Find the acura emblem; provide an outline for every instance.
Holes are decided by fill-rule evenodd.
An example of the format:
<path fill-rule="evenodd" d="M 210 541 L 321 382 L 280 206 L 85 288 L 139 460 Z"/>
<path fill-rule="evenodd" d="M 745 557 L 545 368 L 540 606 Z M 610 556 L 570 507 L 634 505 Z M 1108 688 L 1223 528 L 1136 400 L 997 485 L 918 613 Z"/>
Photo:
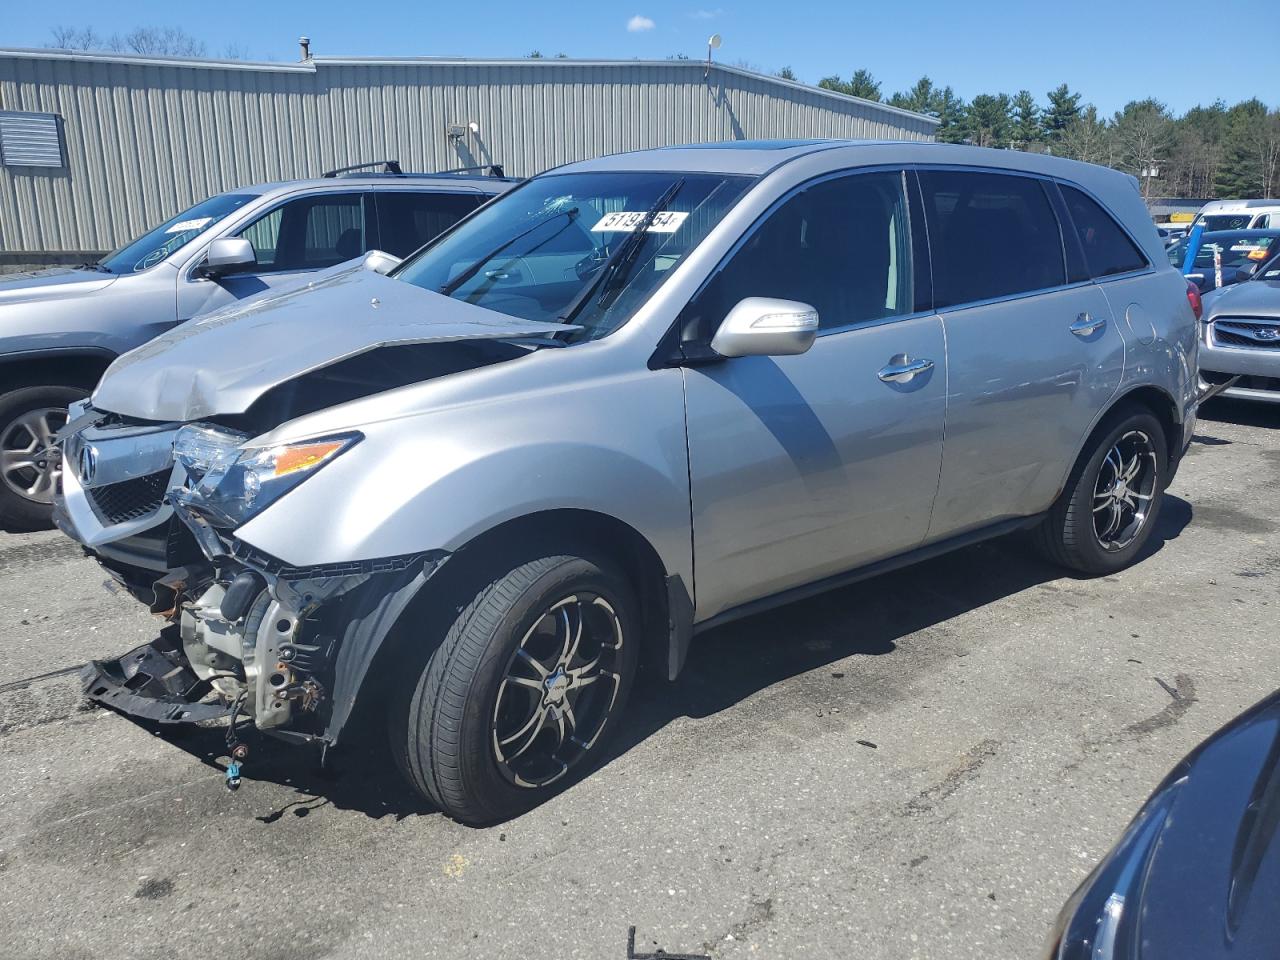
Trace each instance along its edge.
<path fill-rule="evenodd" d="M 81 448 L 78 459 L 78 472 L 80 480 L 86 485 L 91 484 L 96 473 L 98 453 L 92 445 L 86 444 Z"/>

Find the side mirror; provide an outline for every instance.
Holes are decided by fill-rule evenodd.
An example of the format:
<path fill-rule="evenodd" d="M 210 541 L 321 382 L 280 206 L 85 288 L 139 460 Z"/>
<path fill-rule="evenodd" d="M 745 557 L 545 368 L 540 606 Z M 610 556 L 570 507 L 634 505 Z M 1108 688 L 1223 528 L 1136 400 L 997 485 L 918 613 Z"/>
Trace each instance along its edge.
<path fill-rule="evenodd" d="M 1237 268 L 1234 273 L 1230 278 L 1224 278 L 1226 284 L 1231 284 L 1243 282 L 1252 278 L 1256 269 L 1257 264 L 1251 263 L 1251 264 Z"/>
<path fill-rule="evenodd" d="M 402 259 L 380 250 L 375 249 L 366 253 L 363 258 L 362 265 L 366 269 L 382 275 L 387 275 L 402 262 Z"/>
<path fill-rule="evenodd" d="M 725 357 L 798 355 L 805 353 L 813 344 L 819 324 L 819 317 L 815 308 L 805 303 L 773 298 L 749 297 L 740 301 L 723 320 L 711 342 L 712 350 Z"/>
<path fill-rule="evenodd" d="M 201 270 L 202 274 L 209 277 L 220 277 L 249 270 L 257 265 L 256 254 L 248 239 L 223 237 L 215 240 L 211 243 Z"/>

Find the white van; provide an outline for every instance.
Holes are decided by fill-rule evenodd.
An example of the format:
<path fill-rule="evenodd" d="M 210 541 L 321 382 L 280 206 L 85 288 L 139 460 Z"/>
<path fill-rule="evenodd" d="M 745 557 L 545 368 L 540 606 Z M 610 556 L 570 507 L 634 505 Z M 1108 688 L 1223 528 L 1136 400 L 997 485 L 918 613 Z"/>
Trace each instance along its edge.
<path fill-rule="evenodd" d="M 1280 199 L 1255 199 L 1249 200 L 1212 201 L 1202 206 L 1191 226 L 1202 226 L 1207 231 L 1280 228 Z"/>

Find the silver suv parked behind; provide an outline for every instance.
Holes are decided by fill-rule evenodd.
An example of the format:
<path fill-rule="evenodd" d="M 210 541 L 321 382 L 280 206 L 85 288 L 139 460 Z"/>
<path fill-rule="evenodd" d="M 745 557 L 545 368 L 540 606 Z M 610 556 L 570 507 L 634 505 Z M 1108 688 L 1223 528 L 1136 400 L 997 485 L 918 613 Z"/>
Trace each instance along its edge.
<path fill-rule="evenodd" d="M 750 142 L 646 151 L 569 165 L 529 181 L 455 227 L 387 276 L 351 268 L 303 290 L 195 321 L 116 361 L 69 429 L 59 524 L 172 625 L 157 641 L 85 670 L 87 695 L 124 712 L 174 723 L 230 714 L 233 745 L 245 718 L 276 736 L 334 745 L 358 710 L 381 711 L 402 771 L 423 794 L 459 820 L 484 823 L 523 811 L 589 767 L 615 728 L 642 662 L 676 676 L 693 634 L 736 617 L 988 537 L 1033 527 L 1051 558 L 1086 574 L 1114 573 L 1139 556 L 1194 425 L 1197 337 L 1185 279 L 1169 264 L 1131 177 L 1047 156 L 924 143 Z"/>
<path fill-rule="evenodd" d="M 358 173 L 364 166 L 334 171 L 321 178 L 247 187 L 207 199 L 163 223 L 97 263 L 0 278 L 0 528 L 31 529 L 46 525 L 61 463 L 50 451 L 51 437 L 66 421 L 68 403 L 83 398 L 112 359 L 184 320 L 284 285 L 377 248 L 402 258 L 514 182 L 497 175 L 403 175 L 395 161 L 386 161 L 387 174 Z"/>

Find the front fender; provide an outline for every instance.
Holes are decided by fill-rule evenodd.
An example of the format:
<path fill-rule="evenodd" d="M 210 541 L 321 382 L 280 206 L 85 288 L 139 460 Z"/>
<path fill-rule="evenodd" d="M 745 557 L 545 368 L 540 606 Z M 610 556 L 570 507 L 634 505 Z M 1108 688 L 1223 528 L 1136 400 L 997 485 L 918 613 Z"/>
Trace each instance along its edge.
<path fill-rule="evenodd" d="M 381 558 L 434 550 L 455 551 L 486 531 L 518 517 L 559 509 L 590 511 L 612 517 L 633 528 L 652 545 L 667 572 L 693 584 L 682 380 L 679 371 L 653 371 L 564 390 L 436 411 L 364 426 L 365 439 L 237 531 L 238 538 L 292 565 L 305 566 Z"/>

